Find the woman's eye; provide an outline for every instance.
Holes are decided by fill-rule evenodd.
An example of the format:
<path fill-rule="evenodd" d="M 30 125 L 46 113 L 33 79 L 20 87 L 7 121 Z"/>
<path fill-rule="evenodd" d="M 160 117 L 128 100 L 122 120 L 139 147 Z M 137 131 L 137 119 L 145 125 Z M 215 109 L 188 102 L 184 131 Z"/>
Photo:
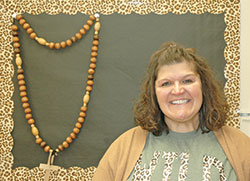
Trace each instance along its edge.
<path fill-rule="evenodd" d="M 189 79 L 185 79 L 187 80 L 183 80 L 184 85 L 185 84 L 188 84 L 193 82 L 193 80 Z"/>
<path fill-rule="evenodd" d="M 165 82 L 161 84 L 163 85 L 161 86 L 167 86 L 171 85 L 171 82 Z"/>

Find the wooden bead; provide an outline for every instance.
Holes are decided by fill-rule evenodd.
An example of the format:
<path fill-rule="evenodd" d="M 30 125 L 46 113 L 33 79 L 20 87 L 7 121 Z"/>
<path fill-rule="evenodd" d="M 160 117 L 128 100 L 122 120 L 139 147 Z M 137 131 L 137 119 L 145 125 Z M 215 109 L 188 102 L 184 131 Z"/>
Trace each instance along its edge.
<path fill-rule="evenodd" d="M 65 48 L 66 46 L 66 44 L 63 40 L 60 44 L 62 48 Z"/>
<path fill-rule="evenodd" d="M 76 37 L 72 37 L 71 39 L 73 43 L 74 42 L 75 44 L 76 40 Z"/>
<path fill-rule="evenodd" d="M 29 28 L 25 31 L 29 34 L 30 34 L 34 32 L 35 31 L 31 28 Z"/>
<path fill-rule="evenodd" d="M 92 75 L 93 73 L 94 75 L 95 70 L 90 68 L 88 71 L 88 74 Z"/>
<path fill-rule="evenodd" d="M 97 34 L 94 35 L 94 40 L 99 40 L 99 35 Z"/>
<path fill-rule="evenodd" d="M 75 127 L 80 129 L 82 126 L 82 124 L 78 122 L 75 124 Z"/>
<path fill-rule="evenodd" d="M 16 17 L 17 20 L 19 20 L 23 18 L 24 17 L 20 14 L 19 13 Z"/>
<path fill-rule="evenodd" d="M 49 147 L 48 145 L 44 147 L 44 151 L 47 152 L 51 151 L 50 150 L 50 145 Z"/>
<path fill-rule="evenodd" d="M 55 47 L 55 43 L 54 42 L 50 42 L 49 44 L 49 48 L 52 49 Z"/>
<path fill-rule="evenodd" d="M 55 47 L 57 50 L 61 48 L 61 47 L 60 43 L 55 43 Z"/>
<path fill-rule="evenodd" d="M 90 15 L 89 18 L 90 20 L 94 21 L 96 19 L 94 15 Z"/>
<path fill-rule="evenodd" d="M 98 47 L 96 46 L 92 46 L 91 51 L 97 52 L 98 51 Z"/>
<path fill-rule="evenodd" d="M 19 93 L 20 97 L 22 97 L 27 96 L 27 92 L 26 91 L 22 91 Z"/>
<path fill-rule="evenodd" d="M 68 39 L 67 41 L 66 39 L 66 42 L 67 46 L 71 46 L 72 45 L 72 41 Z"/>
<path fill-rule="evenodd" d="M 80 123 L 83 123 L 84 122 L 84 118 L 83 117 L 79 117 L 77 121 Z"/>
<path fill-rule="evenodd" d="M 66 142 L 70 144 L 71 142 L 72 144 L 72 138 L 71 137 L 67 137 L 66 140 Z"/>
<path fill-rule="evenodd" d="M 58 145 L 58 149 L 61 151 L 65 150 L 63 149 L 65 148 L 61 145 Z"/>
<path fill-rule="evenodd" d="M 25 117 L 27 120 L 31 119 L 32 118 L 32 114 L 28 113 L 30 114 L 26 114 Z"/>
<path fill-rule="evenodd" d="M 19 86 L 19 90 L 21 91 L 25 91 L 26 90 L 26 86 L 22 85 L 23 86 Z"/>
<path fill-rule="evenodd" d="M 101 27 L 101 26 L 100 22 L 96 22 L 94 28 L 95 31 L 99 31 Z"/>
<path fill-rule="evenodd" d="M 20 43 L 16 42 L 13 44 L 14 48 L 19 48 L 20 47 Z"/>
<path fill-rule="evenodd" d="M 20 74 L 24 75 L 22 73 L 24 72 L 23 69 L 19 68 L 18 70 L 17 68 L 17 73 Z"/>
<path fill-rule="evenodd" d="M 88 86 L 86 87 L 86 91 L 87 91 L 91 92 L 92 90 L 92 86 Z"/>
<path fill-rule="evenodd" d="M 92 75 L 88 75 L 88 79 L 90 80 L 94 79 L 94 76 Z"/>
<path fill-rule="evenodd" d="M 21 66 L 22 64 L 22 60 L 20 56 L 16 57 L 16 64 L 17 66 Z"/>
<path fill-rule="evenodd" d="M 91 87 L 94 83 L 93 80 L 88 80 L 87 83 L 87 85 L 91 85 Z"/>
<path fill-rule="evenodd" d="M 33 128 L 32 126 L 32 134 L 35 136 L 39 135 L 39 133 L 38 129 L 34 126 Z"/>
<path fill-rule="evenodd" d="M 17 31 L 13 31 L 12 34 L 14 36 L 18 36 L 18 32 Z"/>
<path fill-rule="evenodd" d="M 31 109 L 29 108 L 27 108 L 24 110 L 25 114 L 31 113 Z"/>
<path fill-rule="evenodd" d="M 39 44 L 44 45 L 46 45 L 47 41 L 43 38 L 36 38 L 36 40 Z"/>
<path fill-rule="evenodd" d="M 87 111 L 87 107 L 85 106 L 81 106 L 80 110 L 83 112 L 86 112 Z"/>
<path fill-rule="evenodd" d="M 79 116 L 83 118 L 86 117 L 86 113 L 81 111 L 79 114 Z"/>
<path fill-rule="evenodd" d="M 92 42 L 93 45 L 98 46 L 99 45 L 99 41 L 95 40 Z"/>
<path fill-rule="evenodd" d="M 31 125 L 35 123 L 35 120 L 31 118 L 31 119 L 28 120 L 28 124 Z"/>
<path fill-rule="evenodd" d="M 42 148 L 46 146 L 46 142 L 44 141 L 43 140 L 40 144 L 40 148 L 41 146 Z"/>
<path fill-rule="evenodd" d="M 90 26 L 93 25 L 93 21 L 91 20 L 87 20 L 87 24 Z"/>
<path fill-rule="evenodd" d="M 35 34 L 34 32 L 30 34 L 30 38 L 33 39 L 35 39 L 37 37 L 36 32 Z"/>
<path fill-rule="evenodd" d="M 29 27 L 30 29 L 30 25 L 28 23 L 24 23 L 23 26 L 23 28 L 27 30 Z"/>
<path fill-rule="evenodd" d="M 22 25 L 26 22 L 26 20 L 22 18 L 22 19 L 19 20 L 19 24 Z"/>
<path fill-rule="evenodd" d="M 14 50 L 16 54 L 20 53 L 20 49 L 19 48 L 15 48 Z"/>
<path fill-rule="evenodd" d="M 83 98 L 83 102 L 86 104 L 89 102 L 90 96 L 87 94 L 85 94 Z"/>
<path fill-rule="evenodd" d="M 19 38 L 16 36 L 13 37 L 13 42 L 19 42 Z"/>
<path fill-rule="evenodd" d="M 91 57 L 90 61 L 92 62 L 90 63 L 96 63 L 96 57 Z"/>
<path fill-rule="evenodd" d="M 77 40 L 78 38 L 78 40 L 82 38 L 82 35 L 80 33 L 76 33 L 75 36 Z"/>
<path fill-rule="evenodd" d="M 93 69 L 97 68 L 96 67 L 96 64 L 95 63 L 91 63 L 89 67 Z"/>
<path fill-rule="evenodd" d="M 83 28 L 80 29 L 80 34 L 84 35 L 85 33 L 86 35 L 86 30 Z"/>
<path fill-rule="evenodd" d="M 77 134 L 81 131 L 77 128 L 74 128 L 73 131 L 76 135 Z"/>
<path fill-rule="evenodd" d="M 78 136 L 74 133 L 71 133 L 70 136 L 73 140 L 74 139 Z"/>
<path fill-rule="evenodd" d="M 18 83 L 18 85 L 25 85 L 25 80 L 19 80 Z"/>
<path fill-rule="evenodd" d="M 28 97 L 22 97 L 21 99 L 22 103 L 28 102 L 29 98 L 28 100 Z"/>
<path fill-rule="evenodd" d="M 83 25 L 83 27 L 87 32 L 90 28 L 91 27 L 87 24 L 84 24 L 86 25 Z"/>
<path fill-rule="evenodd" d="M 35 140 L 36 144 L 40 144 L 42 142 L 42 138 L 38 137 L 40 138 L 38 138 Z"/>
<path fill-rule="evenodd" d="M 23 103 L 22 106 L 24 109 L 29 107 L 29 103 L 25 102 L 27 103 Z"/>
<path fill-rule="evenodd" d="M 12 25 L 11 27 L 12 31 L 17 31 L 18 30 L 18 26 L 16 25 Z"/>
<path fill-rule="evenodd" d="M 17 79 L 19 80 L 23 80 L 24 79 L 24 75 L 23 74 L 19 74 L 18 76 L 17 74 Z"/>
<path fill-rule="evenodd" d="M 69 145 L 65 140 L 62 144 L 64 148 L 68 148 L 69 146 Z"/>

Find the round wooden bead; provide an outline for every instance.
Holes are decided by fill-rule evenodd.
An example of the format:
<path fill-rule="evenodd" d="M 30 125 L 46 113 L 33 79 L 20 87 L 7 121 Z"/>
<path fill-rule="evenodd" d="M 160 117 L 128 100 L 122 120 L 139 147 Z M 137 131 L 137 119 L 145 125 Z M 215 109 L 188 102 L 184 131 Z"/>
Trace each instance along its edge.
<path fill-rule="evenodd" d="M 75 124 L 75 127 L 80 129 L 82 126 L 82 124 L 78 122 Z"/>
<path fill-rule="evenodd" d="M 74 139 L 78 136 L 74 133 L 71 133 L 70 136 L 73 140 Z"/>
<path fill-rule="evenodd" d="M 30 38 L 33 39 L 35 39 L 37 37 L 36 32 L 35 34 L 34 32 L 30 34 Z"/>
<path fill-rule="evenodd" d="M 91 20 L 87 20 L 87 24 L 90 26 L 93 25 L 93 21 Z"/>
<path fill-rule="evenodd" d="M 26 22 L 26 20 L 22 18 L 22 19 L 19 20 L 19 24 L 22 25 Z"/>
<path fill-rule="evenodd" d="M 90 28 L 91 27 L 87 24 L 84 24 L 86 25 L 83 25 L 83 27 L 87 32 Z"/>
<path fill-rule="evenodd" d="M 61 145 L 58 145 L 58 149 L 61 151 L 65 150 L 63 149 L 65 148 Z"/>
<path fill-rule="evenodd" d="M 31 118 L 31 119 L 28 120 L 28 124 L 31 125 L 35 123 L 35 120 Z"/>
<path fill-rule="evenodd" d="M 16 42 L 13 44 L 14 48 L 19 48 L 20 47 L 20 43 Z"/>
<path fill-rule="evenodd" d="M 96 57 L 91 57 L 90 61 L 92 62 L 90 63 L 96 63 Z"/>
<path fill-rule="evenodd" d="M 72 41 L 68 39 L 67 41 L 66 39 L 66 42 L 67 46 L 71 46 L 72 45 Z"/>
<path fill-rule="evenodd" d="M 86 117 L 86 113 L 81 111 L 79 114 L 79 116 L 83 118 Z"/>
<path fill-rule="evenodd" d="M 49 48 L 52 49 L 55 47 L 55 43 L 54 42 L 50 42 L 49 44 Z"/>
<path fill-rule="evenodd" d="M 87 107 L 85 106 L 81 106 L 80 110 L 83 112 L 86 112 L 87 111 Z"/>
<path fill-rule="evenodd" d="M 89 67 L 93 69 L 97 68 L 96 67 L 96 64 L 95 63 L 91 63 Z"/>
<path fill-rule="evenodd" d="M 83 123 L 84 122 L 84 118 L 83 117 L 79 117 L 77 121 L 80 123 Z"/>
<path fill-rule="evenodd" d="M 25 114 L 31 113 L 31 109 L 29 108 L 27 108 L 24 110 Z"/>
<path fill-rule="evenodd" d="M 86 87 L 86 91 L 87 91 L 91 92 L 92 90 L 92 86 L 88 86 Z"/>
<path fill-rule="evenodd" d="M 90 15 L 89 18 L 90 20 L 94 21 L 96 19 L 94 15 Z"/>
<path fill-rule="evenodd" d="M 16 17 L 17 20 L 19 20 L 23 18 L 24 17 L 20 14 L 19 13 Z"/>
<path fill-rule="evenodd" d="M 28 113 L 30 114 L 26 114 L 25 117 L 27 120 L 32 118 L 32 114 Z"/>
<path fill-rule="evenodd" d="M 17 31 L 13 31 L 12 34 L 14 36 L 18 36 L 18 32 Z"/>
<path fill-rule="evenodd" d="M 23 69 L 19 68 L 18 70 L 17 68 L 17 73 L 20 74 L 22 74 L 24 72 Z"/>
<path fill-rule="evenodd" d="M 97 34 L 94 35 L 94 40 L 99 40 L 99 35 Z"/>
<path fill-rule="evenodd" d="M 40 144 L 40 148 L 41 146 L 42 148 L 46 146 L 46 142 L 44 141 L 43 140 Z"/>
<path fill-rule="evenodd" d="M 19 48 L 15 48 L 14 50 L 16 54 L 20 53 L 20 49 Z"/>
<path fill-rule="evenodd" d="M 22 91 L 19 93 L 20 97 L 22 97 L 27 96 L 27 92 L 26 91 Z"/>
<path fill-rule="evenodd" d="M 73 43 L 74 42 L 75 44 L 76 40 L 76 37 L 72 37 L 71 39 Z"/>
<path fill-rule="evenodd" d="M 76 135 L 77 134 L 81 131 L 77 128 L 74 128 L 73 131 Z"/>
<path fill-rule="evenodd" d="M 80 33 L 76 33 L 75 36 L 77 40 L 78 38 L 78 40 L 82 38 L 82 35 Z"/>
<path fill-rule="evenodd" d="M 18 85 L 25 85 L 25 80 L 19 80 L 18 83 Z"/>
<path fill-rule="evenodd" d="M 60 44 L 62 48 L 65 48 L 66 46 L 66 44 L 63 40 Z"/>
<path fill-rule="evenodd" d="M 86 35 L 86 30 L 83 28 L 80 29 L 80 34 L 84 35 L 85 33 Z"/>
<path fill-rule="evenodd" d="M 40 138 L 38 138 L 35 140 L 36 144 L 40 144 L 42 142 L 42 138 L 38 137 Z"/>
<path fill-rule="evenodd" d="M 29 34 L 30 34 L 34 32 L 32 28 L 29 28 L 25 31 Z"/>
<path fill-rule="evenodd" d="M 34 126 L 33 128 L 32 126 L 32 134 L 35 136 L 39 135 L 39 133 L 38 129 Z"/>
<path fill-rule="evenodd" d="M 18 30 L 18 26 L 16 25 L 12 25 L 11 27 L 12 31 L 17 31 Z"/>
<path fill-rule="evenodd" d="M 97 52 L 98 51 L 98 47 L 96 46 L 92 46 L 91 51 Z"/>
<path fill-rule="evenodd" d="M 29 27 L 30 29 L 30 25 L 28 23 L 24 23 L 23 26 L 23 28 L 27 30 Z"/>
<path fill-rule="evenodd" d="M 22 97 L 21 99 L 22 103 L 28 102 L 29 98 L 28 100 L 28 97 Z"/>
<path fill-rule="evenodd" d="M 98 46 L 99 45 L 99 41 L 98 40 L 94 40 L 92 43 L 93 45 Z"/>
<path fill-rule="evenodd" d="M 88 71 L 88 74 L 92 75 L 93 73 L 94 75 L 95 70 L 90 68 Z"/>
<path fill-rule="evenodd" d="M 61 48 L 61 47 L 60 43 L 55 43 L 55 47 L 57 50 Z"/>
<path fill-rule="evenodd" d="M 69 145 L 65 140 L 62 144 L 64 148 L 68 148 L 69 146 Z"/>
<path fill-rule="evenodd" d="M 19 42 L 19 38 L 16 36 L 13 37 L 13 42 Z"/>
<path fill-rule="evenodd" d="M 87 85 L 93 86 L 92 85 L 94 84 L 93 80 L 89 80 L 87 81 Z"/>
<path fill-rule="evenodd" d="M 25 91 L 26 90 L 26 86 L 22 85 L 23 86 L 19 86 L 19 90 L 21 91 Z"/>
<path fill-rule="evenodd" d="M 23 74 L 19 74 L 18 76 L 17 74 L 17 79 L 19 80 L 23 80 L 24 79 L 24 75 Z"/>
<path fill-rule="evenodd" d="M 92 75 L 88 75 L 88 79 L 90 80 L 94 79 L 94 76 Z"/>
<path fill-rule="evenodd" d="M 51 151 L 50 150 L 50 145 L 49 147 L 48 145 L 44 147 L 44 151 L 47 152 Z"/>
<path fill-rule="evenodd" d="M 66 140 L 66 142 L 70 144 L 71 142 L 72 144 L 72 138 L 71 137 L 67 137 Z"/>
<path fill-rule="evenodd" d="M 27 103 L 23 103 L 22 106 L 24 109 L 29 107 L 29 103 L 25 102 Z"/>

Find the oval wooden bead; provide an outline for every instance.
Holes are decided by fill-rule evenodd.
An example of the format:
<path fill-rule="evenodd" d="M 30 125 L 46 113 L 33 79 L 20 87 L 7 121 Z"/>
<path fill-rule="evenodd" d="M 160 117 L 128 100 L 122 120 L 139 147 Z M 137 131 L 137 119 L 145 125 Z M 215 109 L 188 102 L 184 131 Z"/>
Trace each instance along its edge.
<path fill-rule="evenodd" d="M 26 20 L 22 18 L 22 19 L 19 20 L 19 24 L 22 25 L 26 22 Z"/>
<path fill-rule="evenodd" d="M 82 126 L 82 124 L 78 122 L 75 124 L 75 127 L 80 129 Z"/>
<path fill-rule="evenodd" d="M 70 136 L 73 140 L 74 139 L 78 136 L 74 133 L 71 133 Z"/>
<path fill-rule="evenodd" d="M 99 41 L 98 40 L 94 40 L 92 43 L 93 45 L 98 46 L 99 45 Z"/>
<path fill-rule="evenodd" d="M 20 47 L 20 43 L 16 42 L 13 44 L 14 48 L 19 48 Z"/>
<path fill-rule="evenodd" d="M 27 92 L 25 91 L 21 91 L 19 95 L 21 96 L 19 97 L 22 97 L 27 96 Z"/>
<path fill-rule="evenodd" d="M 18 14 L 17 16 L 16 14 L 16 19 L 19 20 L 23 18 L 24 17 L 20 14 Z"/>
<path fill-rule="evenodd" d="M 96 63 L 96 57 L 91 57 L 90 61 L 92 62 L 90 63 Z"/>
<path fill-rule="evenodd" d="M 65 140 L 62 144 L 62 145 L 64 148 L 68 148 L 69 146 L 69 145 Z"/>
<path fill-rule="evenodd" d="M 81 131 L 77 128 L 74 128 L 73 131 L 76 135 L 77 134 Z"/>
<path fill-rule="evenodd" d="M 18 76 L 17 74 L 17 79 L 19 80 L 23 80 L 24 79 L 24 75 L 23 74 L 19 74 Z"/>
<path fill-rule="evenodd" d="M 33 128 L 32 126 L 32 134 L 35 136 L 39 135 L 39 133 L 38 129 L 34 126 Z"/>
<path fill-rule="evenodd" d="M 75 36 L 77 40 L 78 38 L 78 40 L 82 38 L 82 35 L 80 33 L 76 33 Z"/>
<path fill-rule="evenodd" d="M 72 45 L 72 41 L 68 39 L 67 41 L 66 39 L 66 42 L 67 46 L 71 46 Z"/>
<path fill-rule="evenodd" d="M 92 90 L 92 86 L 87 86 L 86 89 L 86 91 L 91 92 Z"/>
<path fill-rule="evenodd" d="M 47 41 L 43 38 L 38 38 L 36 39 L 38 43 L 42 45 L 46 45 Z"/>
<path fill-rule="evenodd" d="M 26 114 L 25 117 L 27 120 L 32 118 L 32 114 L 28 113 L 30 114 Z"/>
<path fill-rule="evenodd" d="M 91 27 L 87 24 L 84 24 L 86 25 L 83 25 L 83 27 L 87 32 L 90 28 Z"/>
<path fill-rule="evenodd" d="M 29 108 L 27 108 L 24 110 L 25 114 L 30 113 L 31 113 L 31 109 Z"/>
<path fill-rule="evenodd" d="M 16 57 L 16 64 L 17 66 L 21 66 L 22 64 L 22 60 L 20 56 Z"/>
<path fill-rule="evenodd" d="M 28 120 L 28 124 L 31 125 L 35 123 L 35 120 L 31 118 L 31 119 Z"/>
<path fill-rule="evenodd" d="M 66 140 L 66 142 L 70 144 L 71 142 L 72 144 L 72 138 L 71 137 L 67 137 Z"/>
<path fill-rule="evenodd" d="M 95 71 L 93 71 L 95 70 L 90 68 L 88 71 L 88 74 L 92 75 L 92 73 L 93 75 Z"/>
<path fill-rule="evenodd" d="M 79 114 L 79 116 L 83 118 L 86 117 L 86 113 L 81 111 Z"/>
<path fill-rule="evenodd" d="M 86 112 L 87 111 L 87 107 L 85 106 L 81 106 L 80 110 L 83 112 Z"/>
<path fill-rule="evenodd" d="M 30 34 L 30 38 L 33 39 L 34 39 L 38 36 L 35 35 L 37 34 L 33 32 L 33 33 Z"/>
<path fill-rule="evenodd" d="M 42 148 L 46 146 L 46 142 L 44 141 L 43 140 L 40 144 L 40 148 L 41 146 Z"/>
<path fill-rule="evenodd" d="M 16 36 L 13 37 L 13 42 L 19 42 L 19 38 Z"/>
<path fill-rule="evenodd" d="M 22 85 L 20 86 L 19 87 L 20 92 L 21 91 L 25 91 L 26 90 L 26 86 Z"/>
<path fill-rule="evenodd" d="M 95 31 L 99 31 L 101 27 L 101 26 L 100 22 L 96 22 L 94 28 Z"/>
<path fill-rule="evenodd" d="M 27 30 L 29 27 L 30 29 L 30 25 L 28 23 L 24 23 L 23 26 L 23 28 Z"/>
<path fill-rule="evenodd" d="M 57 50 L 61 48 L 61 47 L 60 43 L 55 43 L 55 47 Z"/>
<path fill-rule="evenodd" d="M 17 31 L 18 30 L 18 26 L 16 25 L 12 25 L 11 27 L 12 31 Z"/>
<path fill-rule="evenodd" d="M 36 144 L 40 144 L 42 142 L 42 138 L 38 137 L 40 138 L 38 138 L 35 140 Z"/>
<path fill-rule="evenodd" d="M 94 15 L 90 15 L 89 18 L 90 20 L 94 21 L 96 19 Z"/>
<path fill-rule="evenodd" d="M 52 49 L 56 46 L 55 45 L 54 42 L 50 42 L 49 44 L 49 48 Z"/>
<path fill-rule="evenodd" d="M 83 102 L 87 104 L 89 102 L 90 96 L 87 94 L 85 94 L 83 100 Z"/>
<path fill-rule="evenodd" d="M 93 80 L 88 80 L 87 83 L 87 85 L 93 85 L 94 84 Z"/>
<path fill-rule="evenodd" d="M 87 24 L 90 26 L 93 25 L 93 21 L 91 20 L 87 20 Z"/>
<path fill-rule="evenodd" d="M 96 67 L 96 64 L 95 63 L 91 63 L 89 67 L 93 69 L 97 68 Z"/>
<path fill-rule="evenodd" d="M 22 106 L 24 109 L 29 107 L 29 103 L 25 102 L 27 103 L 23 103 Z"/>
<path fill-rule="evenodd" d="M 60 44 L 62 48 L 65 48 L 66 46 L 66 44 L 63 40 Z"/>
<path fill-rule="evenodd" d="M 80 34 L 84 35 L 85 33 L 86 35 L 86 30 L 83 28 L 80 29 Z"/>
<path fill-rule="evenodd" d="M 28 100 L 28 97 L 22 97 L 21 100 L 23 103 L 28 102 L 29 98 Z"/>
<path fill-rule="evenodd" d="M 32 28 L 29 28 L 25 31 L 29 34 L 30 34 L 34 32 Z"/>
<path fill-rule="evenodd" d="M 44 147 L 44 151 L 47 152 L 51 151 L 50 150 L 50 145 L 49 147 L 48 145 Z"/>
<path fill-rule="evenodd" d="M 79 117 L 77 121 L 80 123 L 83 123 L 84 122 L 84 118 L 83 117 Z"/>

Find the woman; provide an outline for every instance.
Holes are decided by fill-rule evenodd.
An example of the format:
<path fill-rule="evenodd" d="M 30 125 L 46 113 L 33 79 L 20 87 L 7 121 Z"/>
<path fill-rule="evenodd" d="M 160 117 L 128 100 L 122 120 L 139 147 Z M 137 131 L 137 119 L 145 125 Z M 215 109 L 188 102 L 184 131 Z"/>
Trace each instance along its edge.
<path fill-rule="evenodd" d="M 227 115 L 228 106 L 225 100 L 222 88 L 205 60 L 196 54 L 193 49 L 187 49 L 177 44 L 170 42 L 162 45 L 161 48 L 152 55 L 139 99 L 135 106 L 134 113 L 134 119 L 139 126 L 126 132 L 117 139 L 109 148 L 100 162 L 93 179 L 95 181 L 148 180 L 223 180 L 229 180 L 250 181 L 250 139 L 245 135 L 235 128 L 224 126 Z"/>

